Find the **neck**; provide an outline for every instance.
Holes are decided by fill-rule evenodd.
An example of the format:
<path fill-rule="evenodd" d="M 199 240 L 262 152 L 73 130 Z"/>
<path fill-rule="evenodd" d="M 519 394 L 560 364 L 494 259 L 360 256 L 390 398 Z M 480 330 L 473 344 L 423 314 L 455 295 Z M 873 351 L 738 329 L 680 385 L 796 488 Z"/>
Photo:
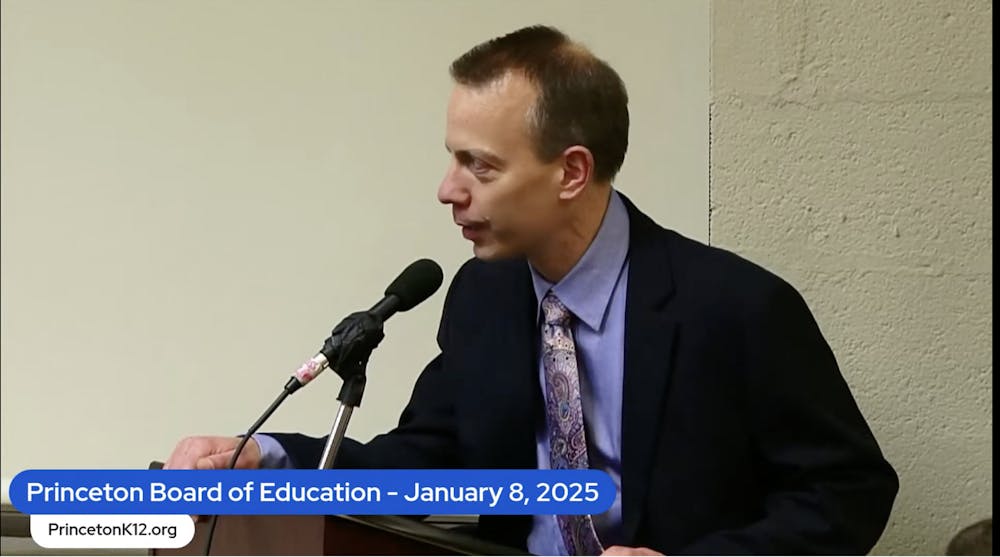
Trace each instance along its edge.
<path fill-rule="evenodd" d="M 603 187 L 589 188 L 577 202 L 570 215 L 568 222 L 561 226 L 536 253 L 528 257 L 529 262 L 541 276 L 550 282 L 557 283 L 565 277 L 580 260 L 598 233 L 609 205 L 612 187 Z"/>

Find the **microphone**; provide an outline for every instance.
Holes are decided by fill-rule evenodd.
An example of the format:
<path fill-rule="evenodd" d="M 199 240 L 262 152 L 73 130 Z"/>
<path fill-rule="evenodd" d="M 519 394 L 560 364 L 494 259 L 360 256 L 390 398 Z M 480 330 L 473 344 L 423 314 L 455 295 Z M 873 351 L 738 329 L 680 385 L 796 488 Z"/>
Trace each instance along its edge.
<path fill-rule="evenodd" d="M 346 376 L 340 399 L 343 403 L 323 455 L 324 468 L 330 468 L 342 438 L 353 406 L 359 405 L 365 382 L 364 369 L 368 355 L 383 338 L 382 323 L 397 312 L 404 312 L 423 302 L 439 289 L 443 281 L 443 272 L 438 264 L 428 259 L 420 259 L 409 265 L 387 288 L 382 299 L 366 312 L 358 312 L 350 315 L 337 325 L 318 354 L 306 362 L 294 373 L 278 396 L 242 437 L 234 451 L 227 468 L 233 469 L 245 445 L 288 396 L 316 377 L 333 362 L 352 369 Z M 218 515 L 212 515 L 202 555 L 210 555 Z M 336 369 L 340 374 L 345 375 L 344 370 Z"/>
<path fill-rule="evenodd" d="M 358 312 L 350 315 L 337 325 L 319 353 L 302 364 L 293 374 L 284 387 L 285 391 L 291 394 L 314 379 L 334 362 L 340 361 L 356 349 L 367 350 L 373 349 L 383 338 L 382 323 L 397 312 L 405 312 L 421 303 L 437 291 L 443 282 L 443 272 L 438 264 L 429 259 L 420 259 L 410 264 L 385 290 L 384 297 L 366 312 Z"/>
<path fill-rule="evenodd" d="M 443 272 L 439 265 L 430 259 L 420 259 L 409 265 L 385 290 L 385 297 L 372 307 L 369 311 L 376 314 L 384 321 L 396 313 L 408 311 L 434 294 L 443 282 Z"/>

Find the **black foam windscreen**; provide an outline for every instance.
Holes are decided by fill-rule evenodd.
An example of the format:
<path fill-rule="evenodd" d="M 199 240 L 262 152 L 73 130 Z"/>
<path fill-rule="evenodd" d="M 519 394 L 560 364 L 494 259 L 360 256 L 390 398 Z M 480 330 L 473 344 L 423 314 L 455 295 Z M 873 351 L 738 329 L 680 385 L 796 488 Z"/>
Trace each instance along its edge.
<path fill-rule="evenodd" d="M 396 295 L 399 299 L 399 304 L 395 309 L 400 312 L 409 310 L 421 303 L 437 291 L 443 281 L 443 271 L 437 263 L 429 259 L 421 259 L 411 263 L 385 290 L 385 296 Z"/>

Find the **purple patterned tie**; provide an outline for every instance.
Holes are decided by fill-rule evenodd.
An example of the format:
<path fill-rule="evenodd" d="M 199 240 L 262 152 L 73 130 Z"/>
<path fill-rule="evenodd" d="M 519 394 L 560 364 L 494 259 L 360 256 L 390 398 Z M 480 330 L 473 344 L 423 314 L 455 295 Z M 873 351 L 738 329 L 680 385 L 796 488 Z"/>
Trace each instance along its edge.
<path fill-rule="evenodd" d="M 549 431 L 550 469 L 585 469 L 589 467 L 581 401 L 581 396 L 575 344 L 571 329 L 571 313 L 550 290 L 541 303 L 544 322 L 542 329 L 542 351 L 546 390 L 546 412 Z M 591 515 L 558 515 L 557 519 L 562 537 L 569 555 L 601 555 L 603 549 L 597 537 Z"/>

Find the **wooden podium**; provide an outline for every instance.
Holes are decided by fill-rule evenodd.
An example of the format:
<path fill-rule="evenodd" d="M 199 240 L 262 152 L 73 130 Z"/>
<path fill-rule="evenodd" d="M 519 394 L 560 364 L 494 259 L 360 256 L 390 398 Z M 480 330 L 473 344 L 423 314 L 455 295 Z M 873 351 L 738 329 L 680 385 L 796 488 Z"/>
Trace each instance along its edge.
<path fill-rule="evenodd" d="M 398 516 L 219 516 L 212 549 L 212 555 L 511 555 L 530 555 L 521 550 L 480 540 L 456 528 L 457 520 L 431 519 L 422 521 Z M 43 550 L 31 542 L 29 517 L 4 503 L 0 508 L 4 554 L 40 554 Z M 195 537 L 186 547 L 178 549 L 150 549 L 149 555 L 202 555 L 209 522 L 203 521 L 196 524 Z M 110 555 L 123 554 L 121 549 L 91 549 L 90 552 Z"/>
<path fill-rule="evenodd" d="M 467 533 L 430 522 L 396 516 L 262 516 L 219 516 L 212 546 L 212 555 L 528 555 L 524 551 L 478 539 Z M 208 528 L 207 520 L 197 523 L 194 539 L 186 547 L 179 549 L 150 549 L 150 555 L 202 555 Z"/>
<path fill-rule="evenodd" d="M 253 516 L 219 516 L 212 545 L 211 555 L 531 555 L 522 550 L 482 540 L 460 530 L 462 524 L 431 518 L 423 520 L 398 516 L 360 516 L 257 515 Z M 194 538 L 186 547 L 177 549 L 151 549 L 149 555 L 202 555 L 208 528 L 208 521 L 201 521 L 195 524 Z M 154 461 L 149 464 L 150 469 L 162 469 L 163 462 Z"/>

